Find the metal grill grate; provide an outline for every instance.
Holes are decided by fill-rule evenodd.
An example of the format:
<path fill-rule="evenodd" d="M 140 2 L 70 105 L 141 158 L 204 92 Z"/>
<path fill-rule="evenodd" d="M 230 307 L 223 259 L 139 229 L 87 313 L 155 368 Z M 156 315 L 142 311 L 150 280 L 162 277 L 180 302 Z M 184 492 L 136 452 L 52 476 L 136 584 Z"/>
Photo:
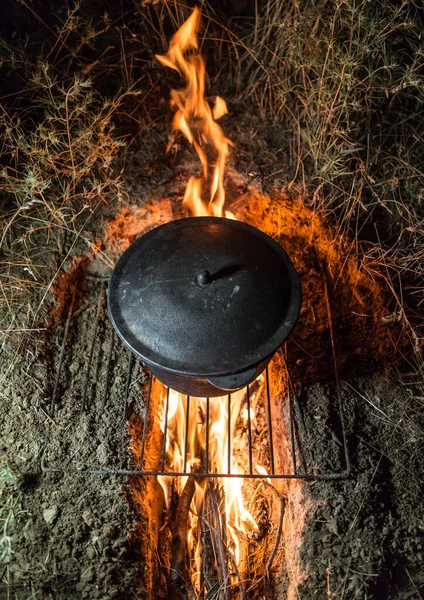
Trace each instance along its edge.
<path fill-rule="evenodd" d="M 205 446 L 203 450 L 201 468 L 194 471 L 190 470 L 188 456 L 189 422 L 190 404 L 196 400 L 188 396 L 183 397 L 186 409 L 186 420 L 184 427 L 183 469 L 179 472 L 167 468 L 167 439 L 169 435 L 169 425 L 168 421 L 170 390 L 166 390 L 164 412 L 164 432 L 162 436 L 158 470 L 153 470 L 146 465 L 146 451 L 149 419 L 156 417 L 152 413 L 152 393 L 154 377 L 149 374 L 145 404 L 139 411 L 139 419 L 143 424 L 142 428 L 140 457 L 138 465 L 115 466 L 73 465 L 71 459 L 78 453 L 66 452 L 66 464 L 58 464 L 51 452 L 45 453 L 42 460 L 42 470 L 47 473 L 77 473 L 111 475 L 162 475 L 176 477 L 191 475 L 197 478 L 214 477 L 226 477 L 260 479 L 293 479 L 326 480 L 345 478 L 350 474 L 350 465 L 345 428 L 340 384 L 336 369 L 335 376 L 335 389 L 337 412 L 337 428 L 341 439 L 338 443 L 340 456 L 337 469 L 331 470 L 313 462 L 308 441 L 309 436 L 303 412 L 287 371 L 288 389 L 286 398 L 288 451 L 292 468 L 287 472 L 279 472 L 273 444 L 281 431 L 277 431 L 272 409 L 269 375 L 268 368 L 264 374 L 263 392 L 257 404 L 262 406 L 264 435 L 267 442 L 268 464 L 268 474 L 255 472 L 254 457 L 255 450 L 252 429 L 251 406 L 251 385 L 245 388 L 245 403 L 247 410 L 246 439 L 247 447 L 244 473 L 235 472 L 232 456 L 232 418 L 231 413 L 232 395 L 227 395 L 227 464 L 224 472 L 217 472 L 211 459 L 210 436 L 212 403 L 217 399 L 205 399 Z M 105 301 L 106 283 L 102 282 L 96 306 L 85 374 L 79 395 L 72 392 L 72 398 L 79 396 L 80 415 L 93 421 L 90 431 L 96 431 L 96 421 L 104 416 L 106 407 L 114 396 L 111 383 L 114 371 L 113 356 L 118 349 L 122 353 L 123 345 L 116 337 L 105 314 Z M 100 342 L 98 333 L 100 324 L 111 332 L 102 340 L 108 349 L 103 358 L 105 374 L 101 382 L 103 386 L 98 409 L 90 411 L 87 403 L 94 360 L 96 344 Z M 107 425 L 111 428 L 123 428 L 122 444 L 128 449 L 126 434 L 130 395 L 134 384 L 137 363 L 142 365 L 129 353 L 123 393 L 122 416 Z M 55 411 L 58 400 L 61 376 L 65 357 L 72 318 L 73 300 L 69 310 L 60 347 L 58 365 L 51 401 L 51 417 L 55 420 Z M 78 419 L 74 419 L 74 426 L 78 429 Z M 62 426 L 68 427 L 68 423 L 61 421 Z M 337 369 L 336 355 L 333 366 Z M 337 438 L 337 434 L 333 431 L 332 435 Z"/>

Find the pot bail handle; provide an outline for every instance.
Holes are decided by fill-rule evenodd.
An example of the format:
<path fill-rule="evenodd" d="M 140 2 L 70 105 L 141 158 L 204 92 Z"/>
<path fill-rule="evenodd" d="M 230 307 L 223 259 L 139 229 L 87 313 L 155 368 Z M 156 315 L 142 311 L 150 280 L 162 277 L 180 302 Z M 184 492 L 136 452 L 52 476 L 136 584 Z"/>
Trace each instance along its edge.
<path fill-rule="evenodd" d="M 235 391 L 247 385 L 253 381 L 256 375 L 257 367 L 252 368 L 238 373 L 223 376 L 219 376 L 208 378 L 207 381 L 212 385 L 218 388 L 228 392 Z"/>

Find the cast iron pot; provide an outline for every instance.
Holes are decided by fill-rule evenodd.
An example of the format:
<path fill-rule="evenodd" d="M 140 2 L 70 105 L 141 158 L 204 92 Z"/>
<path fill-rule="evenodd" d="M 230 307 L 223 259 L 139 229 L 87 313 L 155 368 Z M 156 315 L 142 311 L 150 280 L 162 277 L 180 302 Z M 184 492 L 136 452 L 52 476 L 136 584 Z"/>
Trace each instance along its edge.
<path fill-rule="evenodd" d="M 301 301 L 301 289 L 299 279 L 291 261 L 280 245 L 258 229 L 238 221 L 212 217 L 196 217 L 174 221 L 153 229 L 135 241 L 119 259 L 111 276 L 108 294 L 109 315 L 118 335 L 137 357 L 143 361 L 160 381 L 183 394 L 201 397 L 215 397 L 240 389 L 255 379 L 264 369 L 275 352 L 289 335 L 298 317 Z"/>

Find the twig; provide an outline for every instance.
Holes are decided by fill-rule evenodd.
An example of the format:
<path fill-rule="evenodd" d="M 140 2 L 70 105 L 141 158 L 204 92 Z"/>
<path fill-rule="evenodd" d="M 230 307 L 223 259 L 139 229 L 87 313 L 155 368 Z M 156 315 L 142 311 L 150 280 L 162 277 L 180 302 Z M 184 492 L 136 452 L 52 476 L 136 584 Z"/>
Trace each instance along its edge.
<path fill-rule="evenodd" d="M 420 592 L 412 578 L 407 568 L 405 569 L 409 579 L 411 582 L 415 592 L 416 592 L 420 600 L 423 600 L 423 597 Z"/>
<path fill-rule="evenodd" d="M 248 557 L 249 543 L 245 536 L 239 538 L 240 548 L 240 563 L 239 568 L 240 572 L 241 584 L 245 596 L 247 596 L 247 586 L 249 579 L 249 570 Z"/>
<path fill-rule="evenodd" d="M 328 560 L 328 566 L 326 570 L 327 580 L 327 598 L 330 600 L 333 598 L 332 592 L 331 589 L 331 566 L 330 557 Z"/>

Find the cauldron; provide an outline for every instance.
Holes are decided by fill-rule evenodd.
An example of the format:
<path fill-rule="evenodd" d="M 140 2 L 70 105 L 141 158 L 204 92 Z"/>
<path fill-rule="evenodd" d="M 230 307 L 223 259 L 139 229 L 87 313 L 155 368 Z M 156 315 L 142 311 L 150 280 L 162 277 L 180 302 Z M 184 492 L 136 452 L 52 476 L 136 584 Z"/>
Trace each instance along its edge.
<path fill-rule="evenodd" d="M 108 309 L 111 320 L 119 336 L 135 355 L 140 358 L 156 377 L 166 385 L 186 395 L 201 397 L 215 397 L 238 390 L 252 382 L 265 368 L 273 355 L 290 334 L 298 317 L 301 303 L 301 288 L 298 276 L 288 255 L 276 241 L 256 228 L 239 221 L 213 217 L 195 217 L 173 221 L 151 230 L 136 240 L 119 259 L 112 273 L 108 290 Z"/>

